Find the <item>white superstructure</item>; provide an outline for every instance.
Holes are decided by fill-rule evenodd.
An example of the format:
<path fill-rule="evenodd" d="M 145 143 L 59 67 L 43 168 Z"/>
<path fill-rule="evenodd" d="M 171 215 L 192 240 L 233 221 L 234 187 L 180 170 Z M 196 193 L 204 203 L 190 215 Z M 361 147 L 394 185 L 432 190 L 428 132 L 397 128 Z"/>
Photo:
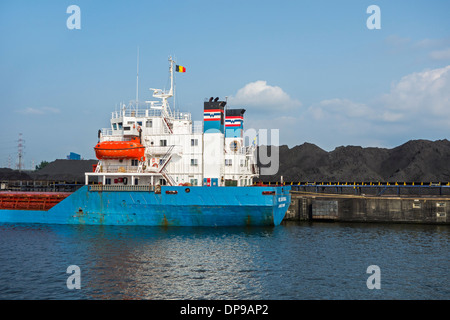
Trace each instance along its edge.
<path fill-rule="evenodd" d="M 172 110 L 167 100 L 173 96 L 174 61 L 169 57 L 169 68 L 171 87 L 168 92 L 158 89 L 152 89 L 155 101 L 146 101 L 145 104 L 133 103 L 127 106 L 123 105 L 120 111 L 112 112 L 111 127 L 99 130 L 99 143 L 107 141 L 130 141 L 140 136 L 140 142 L 145 148 L 144 157 L 137 158 L 120 156 L 116 158 L 100 159 L 94 172 L 86 173 L 86 185 L 92 176 L 97 177 L 99 182 L 105 185 L 167 185 L 218 186 L 233 185 L 240 186 L 251 185 L 258 174 L 256 159 L 256 145 L 245 145 L 243 133 L 243 109 L 226 109 L 226 102 L 211 98 L 204 102 L 204 121 L 192 121 L 191 113 Z"/>

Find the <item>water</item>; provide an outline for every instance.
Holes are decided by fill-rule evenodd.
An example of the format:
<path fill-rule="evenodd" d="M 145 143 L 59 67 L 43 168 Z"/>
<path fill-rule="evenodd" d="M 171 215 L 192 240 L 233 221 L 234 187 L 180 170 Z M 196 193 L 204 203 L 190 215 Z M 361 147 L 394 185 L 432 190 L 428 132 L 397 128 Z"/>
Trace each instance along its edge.
<path fill-rule="evenodd" d="M 449 275 L 450 259 L 450 226 L 323 223 L 289 223 L 277 227 L 257 228 L 180 228 L 44 225 L 0 224 L 0 299 L 188 299 L 251 300 L 258 299 L 281 300 L 324 299 L 450 299 Z M 81 289 L 68 289 L 66 282 L 70 275 L 66 271 L 69 265 L 78 265 L 81 271 Z M 369 290 L 366 283 L 369 276 L 367 269 L 371 264 L 380 267 L 380 289 Z"/>

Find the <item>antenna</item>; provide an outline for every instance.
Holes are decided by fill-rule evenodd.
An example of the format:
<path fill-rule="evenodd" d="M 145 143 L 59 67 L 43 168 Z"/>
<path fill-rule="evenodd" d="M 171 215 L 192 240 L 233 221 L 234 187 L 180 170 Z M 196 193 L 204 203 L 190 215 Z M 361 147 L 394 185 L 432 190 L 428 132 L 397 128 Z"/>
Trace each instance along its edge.
<path fill-rule="evenodd" d="M 139 81 L 139 45 L 137 48 L 137 73 L 136 90 L 136 104 L 138 104 L 138 97 L 139 83 L 138 85 Z"/>

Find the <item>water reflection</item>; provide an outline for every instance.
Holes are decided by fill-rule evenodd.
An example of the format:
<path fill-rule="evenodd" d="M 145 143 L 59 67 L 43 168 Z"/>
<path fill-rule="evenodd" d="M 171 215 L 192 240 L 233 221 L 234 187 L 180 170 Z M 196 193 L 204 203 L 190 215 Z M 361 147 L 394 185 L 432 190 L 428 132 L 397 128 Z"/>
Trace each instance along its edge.
<path fill-rule="evenodd" d="M 448 269 L 450 265 L 449 226 L 419 225 L 317 223 L 285 223 L 279 227 L 259 228 L 178 228 L 94 226 L 0 225 L 0 298 L 67 299 L 297 299 L 450 299 Z M 69 291 L 65 286 L 67 265 L 77 264 L 81 269 L 82 289 Z M 380 266 L 382 277 L 382 290 L 368 290 L 366 285 L 368 265 Z"/>
<path fill-rule="evenodd" d="M 79 246 L 85 248 L 83 265 L 90 271 L 85 277 L 91 298 L 100 299 L 110 298 L 119 299 L 185 299 L 207 299 L 221 297 L 236 299 L 250 292 L 261 291 L 261 286 L 253 274 L 261 268 L 258 250 L 260 243 L 255 243 L 254 237 L 263 238 L 272 238 L 275 228 L 175 228 L 143 227 L 101 227 L 83 226 L 74 228 L 70 238 L 79 238 Z"/>

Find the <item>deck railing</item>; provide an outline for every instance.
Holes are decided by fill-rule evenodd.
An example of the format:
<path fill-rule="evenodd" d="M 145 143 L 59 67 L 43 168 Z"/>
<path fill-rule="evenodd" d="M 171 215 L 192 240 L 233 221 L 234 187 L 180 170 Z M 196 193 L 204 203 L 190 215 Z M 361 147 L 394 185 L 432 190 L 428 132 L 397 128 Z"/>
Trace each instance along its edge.
<path fill-rule="evenodd" d="M 126 108 L 125 110 L 112 112 L 112 119 L 120 118 L 124 116 L 129 117 L 162 117 L 162 109 L 153 109 L 150 107 L 138 108 Z M 191 113 L 187 112 L 182 112 L 178 110 L 172 111 L 167 109 L 166 111 L 169 117 L 178 120 L 191 120 Z M 163 107 L 160 105 L 156 105 L 155 103 L 155 107 Z"/>
<path fill-rule="evenodd" d="M 132 192 L 143 191 L 152 192 L 155 190 L 155 186 L 147 185 L 106 185 L 96 184 L 94 185 L 89 185 L 89 191 L 98 192 L 106 191 L 127 192 Z"/>

